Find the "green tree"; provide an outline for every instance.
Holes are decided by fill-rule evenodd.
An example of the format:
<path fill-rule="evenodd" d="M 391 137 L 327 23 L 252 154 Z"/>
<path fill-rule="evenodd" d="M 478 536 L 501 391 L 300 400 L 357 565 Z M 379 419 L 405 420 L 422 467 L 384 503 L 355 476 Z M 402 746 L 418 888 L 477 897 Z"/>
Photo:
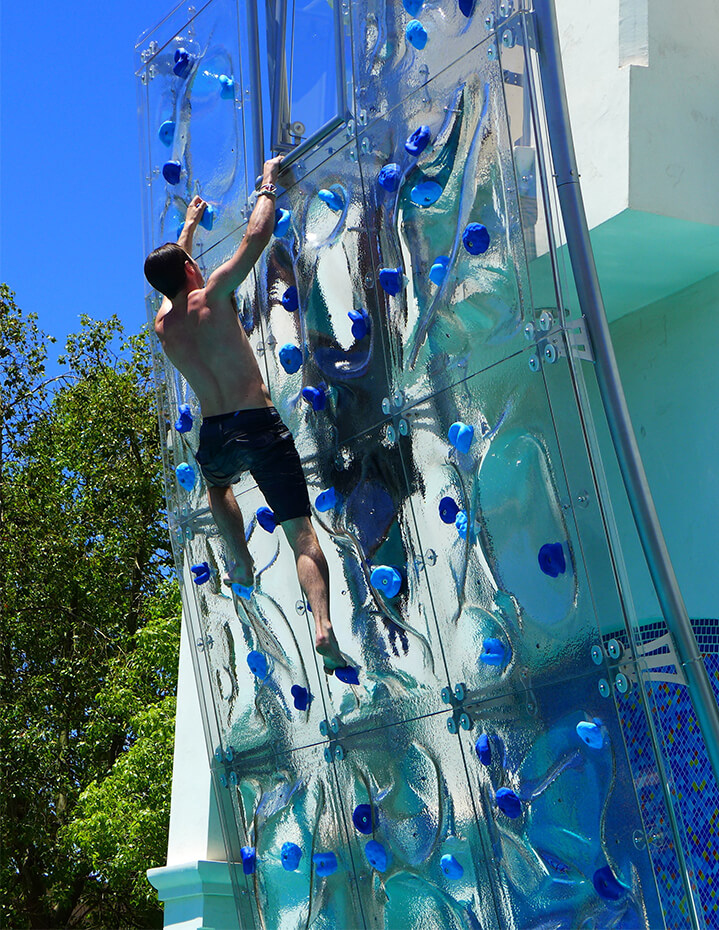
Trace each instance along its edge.
<path fill-rule="evenodd" d="M 82 331 L 67 341 L 64 375 L 46 379 L 47 340 L 33 315 L 23 315 L 7 286 L 0 286 L 0 567 L 0 769 L 2 776 L 0 926 L 7 928 L 102 927 L 161 927 L 161 911 L 143 871 L 163 862 L 167 836 L 180 609 L 164 523 L 160 446 L 147 335 L 125 338 L 117 318 L 101 323 L 82 316 Z"/>

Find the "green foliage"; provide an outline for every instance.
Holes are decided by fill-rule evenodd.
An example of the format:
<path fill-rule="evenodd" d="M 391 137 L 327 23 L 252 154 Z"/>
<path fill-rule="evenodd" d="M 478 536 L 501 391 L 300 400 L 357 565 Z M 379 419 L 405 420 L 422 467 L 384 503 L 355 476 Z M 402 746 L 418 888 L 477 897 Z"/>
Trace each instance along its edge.
<path fill-rule="evenodd" d="M 164 526 L 160 452 L 148 340 L 145 334 L 125 340 L 117 318 L 101 323 L 82 316 L 82 331 L 68 340 L 61 377 L 46 379 L 46 342 L 34 316 L 21 314 L 5 284 L 0 287 L 0 562 L 3 566 L 0 595 L 0 774 L 3 784 L 0 818 L 0 927 L 161 927 L 161 912 L 143 872 L 164 860 L 168 821 L 180 608 L 176 586 L 170 580 L 171 563 Z"/>

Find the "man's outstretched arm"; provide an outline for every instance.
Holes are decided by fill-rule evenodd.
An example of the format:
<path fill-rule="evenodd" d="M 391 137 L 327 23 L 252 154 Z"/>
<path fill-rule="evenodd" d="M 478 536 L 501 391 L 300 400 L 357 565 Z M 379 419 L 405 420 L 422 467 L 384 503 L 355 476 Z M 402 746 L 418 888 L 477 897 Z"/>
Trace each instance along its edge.
<path fill-rule="evenodd" d="M 187 252 L 191 257 L 192 253 L 194 233 L 202 217 L 207 203 L 200 196 L 195 196 L 188 206 L 183 227 L 178 238 L 177 244 Z"/>
<path fill-rule="evenodd" d="M 210 275 L 205 289 L 208 302 L 216 298 L 223 298 L 229 296 L 247 276 L 269 242 L 273 233 L 275 222 L 275 196 L 260 193 L 248 223 L 246 231 L 238 248 L 232 257 L 220 266 Z M 281 155 L 265 162 L 262 182 L 262 186 L 269 185 L 274 187 L 282 159 Z"/>

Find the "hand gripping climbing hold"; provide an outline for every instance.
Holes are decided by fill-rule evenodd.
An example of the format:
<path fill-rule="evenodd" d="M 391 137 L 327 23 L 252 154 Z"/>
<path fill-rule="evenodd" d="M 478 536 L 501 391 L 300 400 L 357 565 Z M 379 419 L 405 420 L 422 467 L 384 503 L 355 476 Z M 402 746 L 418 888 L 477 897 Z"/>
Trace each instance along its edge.
<path fill-rule="evenodd" d="M 274 512 L 268 507 L 262 506 L 256 510 L 257 523 L 267 532 L 272 534 L 277 526 L 277 521 Z"/>
<path fill-rule="evenodd" d="M 449 257 L 445 256 L 438 256 L 434 261 L 430 269 L 429 276 L 430 280 L 438 286 L 442 284 L 446 276 L 449 265 Z"/>
<path fill-rule="evenodd" d="M 256 852 L 255 847 L 247 846 L 241 847 L 241 854 L 243 870 L 244 874 L 249 875 L 255 873 L 256 863 Z"/>
<path fill-rule="evenodd" d="M 344 207 L 344 203 L 341 197 L 337 191 L 330 189 L 320 189 L 318 192 L 319 199 L 326 203 L 329 208 L 335 212 L 341 212 Z"/>
<path fill-rule="evenodd" d="M 458 421 L 451 425 L 448 431 L 448 438 L 453 447 L 462 453 L 467 453 L 472 443 L 474 436 L 474 427 Z"/>
<path fill-rule="evenodd" d="M 196 474 L 193 468 L 187 463 L 182 463 L 176 467 L 176 475 L 178 482 L 183 489 L 188 492 L 192 490 L 195 484 L 196 478 Z"/>
<path fill-rule="evenodd" d="M 291 284 L 285 291 L 281 300 L 283 307 L 287 312 L 291 313 L 297 310 L 299 306 L 298 293 L 297 287 Z"/>
<path fill-rule="evenodd" d="M 441 499 L 439 505 L 439 516 L 443 523 L 450 524 L 454 524 L 457 515 L 460 509 L 457 503 L 450 497 L 446 496 Z"/>
<path fill-rule="evenodd" d="M 522 812 L 521 801 L 515 792 L 508 788 L 504 787 L 498 790 L 495 797 L 497 805 L 504 814 L 512 819 L 519 817 Z"/>
<path fill-rule="evenodd" d="M 580 739 L 589 747 L 593 749 L 602 749 L 605 744 L 605 738 L 600 722 L 581 721 L 576 727 L 576 732 Z"/>
<path fill-rule="evenodd" d="M 160 140 L 164 145 L 169 147 L 171 145 L 174 138 L 175 128 L 175 123 L 171 120 L 165 120 L 160 126 L 158 130 L 158 136 Z"/>
<path fill-rule="evenodd" d="M 497 638 L 488 638 L 483 641 L 482 651 L 479 658 L 483 664 L 500 667 L 506 665 L 510 661 L 512 653 L 510 648 Z"/>
<path fill-rule="evenodd" d="M 196 576 L 192 579 L 196 585 L 201 585 L 209 581 L 211 575 L 211 571 L 208 563 L 206 561 L 201 563 L 191 566 L 191 572 Z"/>
<path fill-rule="evenodd" d="M 303 359 L 302 352 L 299 347 L 289 343 L 282 346 L 279 352 L 279 357 L 280 363 L 285 371 L 289 374 L 294 374 L 301 368 Z"/>
<path fill-rule="evenodd" d="M 368 312 L 362 307 L 357 310 L 352 310 L 348 311 L 348 317 L 352 320 L 351 331 L 354 338 L 359 341 L 365 337 L 369 333 L 370 327 L 370 318 Z"/>
<path fill-rule="evenodd" d="M 487 734 L 481 734 L 476 741 L 475 746 L 475 750 L 479 760 L 483 765 L 488 766 L 491 764 L 492 753 L 491 752 L 491 748 Z"/>
<path fill-rule="evenodd" d="M 543 572 L 551 577 L 555 578 L 566 571 L 566 561 L 562 544 L 560 543 L 546 543 L 540 549 L 538 555 L 539 566 Z"/>
<path fill-rule="evenodd" d="M 174 185 L 178 184 L 180 179 L 182 169 L 180 161 L 170 160 L 163 165 L 162 174 L 167 183 Z"/>
<path fill-rule="evenodd" d="M 221 74 L 218 79 L 220 84 L 220 97 L 223 99 L 234 99 L 234 89 L 235 83 L 233 79 L 225 74 Z"/>
<path fill-rule="evenodd" d="M 277 208 L 275 212 L 275 218 L 274 235 L 279 238 L 283 237 L 286 234 L 290 227 L 291 219 L 291 212 L 282 208 Z"/>
<path fill-rule="evenodd" d="M 419 206 L 425 207 L 433 205 L 439 199 L 443 192 L 442 187 L 436 182 L 428 180 L 420 183 L 411 189 L 410 196 L 411 201 Z"/>
<path fill-rule="evenodd" d="M 597 894 L 604 899 L 610 901 L 617 901 L 627 894 L 630 889 L 618 881 L 608 864 L 595 871 L 592 881 Z"/>
<path fill-rule="evenodd" d="M 310 404 L 314 411 L 320 411 L 324 409 L 326 405 L 326 394 L 323 387 L 313 387 L 309 386 L 302 389 L 302 396 L 305 401 Z"/>
<path fill-rule="evenodd" d="M 301 848 L 293 842 L 285 842 L 281 848 L 281 859 L 283 868 L 287 871 L 296 871 L 303 854 Z"/>
<path fill-rule="evenodd" d="M 391 193 L 396 192 L 399 187 L 401 178 L 401 168 L 399 164 L 395 163 L 388 163 L 382 167 L 378 175 L 377 181 L 380 187 Z"/>
<path fill-rule="evenodd" d="M 372 571 L 370 577 L 370 581 L 373 587 L 388 598 L 394 598 L 399 592 L 402 585 L 402 575 L 395 567 L 389 566 L 377 566 Z"/>
<path fill-rule="evenodd" d="M 452 854 L 446 854 L 441 857 L 440 866 L 445 876 L 451 880 L 457 880 L 463 877 L 464 870 L 459 861 Z"/>
<path fill-rule="evenodd" d="M 357 831 L 365 835 L 371 834 L 378 821 L 377 813 L 371 804 L 360 804 L 355 807 L 352 816 L 352 820 Z"/>
<path fill-rule="evenodd" d="M 379 282 L 384 291 L 392 296 L 399 294 L 406 286 L 407 280 L 401 267 L 396 268 L 384 268 L 379 270 Z"/>
<path fill-rule="evenodd" d="M 179 414 L 178 418 L 175 422 L 174 427 L 177 432 L 182 433 L 188 432 L 192 429 L 193 423 L 193 419 L 190 406 L 187 404 L 180 404 L 178 410 Z"/>
<path fill-rule="evenodd" d="M 422 153 L 429 143 L 431 139 L 431 132 L 429 126 L 422 125 L 413 131 L 405 143 L 405 150 L 411 155 L 416 157 Z"/>
<path fill-rule="evenodd" d="M 340 505 L 342 500 L 341 496 L 334 487 L 330 487 L 319 494 L 315 501 L 315 509 L 321 513 L 327 512 Z"/>
<path fill-rule="evenodd" d="M 428 35 L 426 30 L 420 21 L 413 19 L 407 25 L 405 29 L 405 33 L 407 40 L 411 45 L 419 50 L 425 49 L 428 39 Z"/>
<path fill-rule="evenodd" d="M 465 229 L 462 236 L 462 241 L 465 249 L 472 255 L 477 255 L 486 252 L 489 247 L 490 241 L 490 236 L 485 226 L 479 223 L 471 223 Z"/>
<path fill-rule="evenodd" d="M 210 204 L 206 204 L 200 222 L 201 226 L 209 231 L 212 230 L 215 216 L 214 208 Z"/>
<path fill-rule="evenodd" d="M 313 854 L 313 861 L 317 875 L 324 877 L 329 876 L 338 870 L 338 861 L 333 851 L 328 852 Z"/>
<path fill-rule="evenodd" d="M 312 699 L 312 696 L 307 689 L 299 685 L 296 684 L 291 687 L 291 694 L 293 698 L 293 703 L 295 708 L 301 711 L 306 710 L 310 704 Z"/>
<path fill-rule="evenodd" d="M 390 858 L 389 854 L 385 847 L 379 842 L 375 840 L 369 840 L 365 845 L 364 852 L 368 862 L 377 872 L 385 872 L 389 864 Z"/>
<path fill-rule="evenodd" d="M 178 48 L 174 54 L 174 58 L 173 73 L 183 79 L 189 76 L 192 70 L 196 57 L 183 48 Z"/>
<path fill-rule="evenodd" d="M 252 673 L 260 679 L 264 680 L 269 675 L 269 668 L 267 658 L 262 652 L 252 650 L 247 657 L 247 663 Z"/>

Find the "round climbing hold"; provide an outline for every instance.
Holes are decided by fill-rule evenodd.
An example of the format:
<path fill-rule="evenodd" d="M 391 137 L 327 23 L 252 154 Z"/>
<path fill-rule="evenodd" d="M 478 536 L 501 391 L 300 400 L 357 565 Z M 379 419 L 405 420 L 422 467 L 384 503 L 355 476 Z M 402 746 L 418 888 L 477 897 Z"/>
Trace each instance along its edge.
<path fill-rule="evenodd" d="M 374 588 L 382 593 L 388 598 L 394 598 L 399 592 L 402 585 L 402 575 L 397 569 L 391 566 L 377 566 L 372 571 L 370 577 L 370 582 Z"/>
<path fill-rule="evenodd" d="M 274 513 L 268 506 L 262 506 L 256 510 L 257 523 L 268 533 L 273 533 L 277 526 L 277 521 Z"/>
<path fill-rule="evenodd" d="M 180 179 L 182 169 L 180 161 L 171 160 L 163 165 L 162 174 L 167 183 L 174 185 L 178 184 Z"/>
<path fill-rule="evenodd" d="M 413 131 L 405 143 L 405 149 L 411 156 L 418 156 L 422 153 L 429 143 L 431 139 L 431 130 L 427 125 L 422 125 Z"/>
<path fill-rule="evenodd" d="M 281 300 L 283 306 L 286 311 L 290 313 L 295 312 L 299 306 L 298 291 L 296 286 L 290 285 L 285 291 Z"/>
<path fill-rule="evenodd" d="M 320 411 L 324 409 L 326 405 L 326 397 L 325 390 L 321 387 L 313 387 L 309 386 L 302 389 L 302 396 L 305 401 L 310 404 L 314 411 Z"/>
<path fill-rule="evenodd" d="M 391 296 L 395 296 L 401 292 L 406 285 L 406 280 L 402 268 L 384 268 L 379 271 L 379 282 L 384 291 Z"/>
<path fill-rule="evenodd" d="M 196 58 L 184 48 L 178 48 L 174 54 L 174 58 L 173 73 L 183 79 L 189 76 Z"/>
<path fill-rule="evenodd" d="M 490 237 L 485 225 L 478 223 L 470 223 L 465 229 L 462 236 L 462 241 L 465 248 L 471 255 L 478 255 L 486 252 L 489 247 L 490 241 Z"/>
<path fill-rule="evenodd" d="M 483 641 L 482 651 L 480 655 L 480 660 L 487 665 L 498 666 L 503 666 L 508 663 L 511 657 L 511 649 L 507 646 L 498 638 L 488 638 Z"/>
<path fill-rule="evenodd" d="M 473 12 L 475 0 L 458 0 L 459 9 L 465 17 L 470 18 Z"/>
<path fill-rule="evenodd" d="M 371 834 L 378 820 L 377 813 L 371 804 L 360 804 L 355 807 L 352 816 L 352 820 L 357 831 L 365 835 Z"/>
<path fill-rule="evenodd" d="M 303 854 L 302 850 L 297 844 L 290 842 L 285 842 L 281 848 L 281 859 L 283 868 L 287 871 L 296 871 Z"/>
<path fill-rule="evenodd" d="M 439 199 L 443 192 L 442 188 L 436 181 L 424 181 L 412 188 L 410 195 L 412 202 L 419 206 L 425 207 L 433 205 Z"/>
<path fill-rule="evenodd" d="M 341 496 L 334 487 L 330 487 L 319 494 L 315 501 L 315 509 L 321 513 L 327 512 L 340 505 L 342 500 Z"/>
<path fill-rule="evenodd" d="M 178 482 L 183 489 L 188 492 L 192 490 L 195 484 L 196 478 L 196 474 L 193 468 L 187 463 L 182 463 L 176 467 L 176 475 Z"/>
<path fill-rule="evenodd" d="M 451 425 L 448 431 L 448 439 L 452 446 L 462 453 L 467 453 L 473 441 L 474 435 L 474 427 L 458 421 Z"/>
<path fill-rule="evenodd" d="M 370 865 L 378 872 L 385 872 L 388 866 L 390 857 L 383 844 L 375 840 L 370 840 L 365 844 L 364 851 L 365 855 Z"/>
<path fill-rule="evenodd" d="M 576 732 L 580 739 L 589 747 L 593 749 L 603 749 L 605 742 L 604 734 L 601 725 L 595 722 L 582 721 L 576 725 Z"/>
<path fill-rule="evenodd" d="M 192 581 L 197 585 L 205 584 L 211 578 L 211 571 L 208 563 L 205 561 L 191 566 L 191 571 L 195 576 Z"/>
<path fill-rule="evenodd" d="M 440 866 L 445 876 L 451 880 L 457 880 L 462 878 L 464 873 L 463 865 L 451 854 L 446 854 L 441 857 Z"/>
<path fill-rule="evenodd" d="M 220 74 L 218 79 L 220 84 L 220 97 L 223 99 L 234 99 L 234 80 L 230 77 L 224 74 Z"/>
<path fill-rule="evenodd" d="M 605 900 L 616 901 L 626 895 L 629 889 L 618 880 L 609 866 L 606 865 L 595 871 L 592 881 L 597 894 Z"/>
<path fill-rule="evenodd" d="M 423 0 L 402 0 L 403 6 L 407 13 L 411 16 L 415 17 L 422 7 L 423 3 Z"/>
<path fill-rule="evenodd" d="M 449 266 L 449 256 L 438 256 L 433 263 L 429 273 L 429 277 L 432 282 L 438 286 L 442 284 L 446 276 Z"/>
<path fill-rule="evenodd" d="M 428 35 L 426 30 L 420 21 L 413 19 L 407 25 L 405 29 L 405 33 L 407 40 L 411 45 L 419 50 L 425 49 L 428 39 Z"/>
<path fill-rule="evenodd" d="M 174 427 L 177 432 L 182 433 L 188 432 L 192 429 L 193 421 L 190 405 L 186 404 L 181 404 L 178 409 L 179 413 L 178 419 L 175 422 Z"/>
<path fill-rule="evenodd" d="M 486 734 L 481 734 L 476 741 L 475 746 L 475 750 L 479 760 L 483 765 L 488 766 L 491 764 L 492 753 L 488 735 Z"/>
<path fill-rule="evenodd" d="M 214 209 L 211 204 L 206 204 L 200 222 L 201 226 L 209 231 L 212 230 L 214 221 L 215 213 Z"/>
<path fill-rule="evenodd" d="M 289 374 L 294 374 L 301 368 L 303 359 L 302 351 L 295 345 L 287 343 L 279 350 L 279 357 L 280 363 L 285 371 Z"/>
<path fill-rule="evenodd" d="M 546 543 L 540 549 L 538 555 L 539 566 L 543 572 L 551 577 L 555 578 L 566 571 L 566 561 L 562 543 Z"/>
<path fill-rule="evenodd" d="M 341 197 L 337 191 L 330 189 L 320 189 L 318 192 L 318 196 L 329 208 L 335 212 L 341 212 L 344 207 L 344 203 Z"/>
<path fill-rule="evenodd" d="M 169 147 L 173 142 L 175 130 L 175 122 L 171 120 L 165 120 L 160 126 L 158 130 L 158 136 L 162 144 Z"/>
<path fill-rule="evenodd" d="M 462 510 L 458 510 L 454 521 L 459 537 L 464 540 L 467 538 L 468 522 L 466 511 Z"/>
<path fill-rule="evenodd" d="M 241 854 L 243 870 L 244 874 L 249 875 L 255 873 L 256 863 L 256 854 L 255 847 L 247 846 L 241 847 Z"/>
<path fill-rule="evenodd" d="M 396 192 L 399 187 L 401 178 L 401 168 L 399 164 L 395 163 L 388 163 L 382 167 L 378 175 L 377 181 L 380 187 L 391 193 Z"/>
<path fill-rule="evenodd" d="M 263 653 L 253 649 L 247 656 L 247 663 L 252 673 L 257 677 L 264 680 L 269 674 L 269 668 L 267 658 Z"/>
<path fill-rule="evenodd" d="M 454 524 L 457 515 L 460 509 L 458 505 L 453 498 L 446 496 L 441 499 L 439 505 L 439 516 L 443 523 L 450 524 Z"/>
<path fill-rule="evenodd" d="M 339 667 L 335 667 L 334 672 L 335 676 L 341 681 L 346 684 L 355 685 L 359 685 L 359 676 L 358 669 L 350 665 Z"/>
<path fill-rule="evenodd" d="M 522 811 L 521 801 L 515 792 L 508 788 L 500 788 L 496 793 L 495 797 L 497 805 L 504 814 L 512 819 L 514 819 L 521 815 Z"/>
<path fill-rule="evenodd" d="M 367 335 L 370 329 L 370 318 L 368 312 L 363 308 L 359 308 L 361 309 L 348 311 L 348 317 L 352 320 L 351 331 L 354 338 L 359 341 Z"/>
<path fill-rule="evenodd" d="M 317 875 L 324 877 L 329 876 L 338 870 L 338 861 L 333 851 L 323 853 L 318 853 L 313 855 L 313 861 Z"/>
<path fill-rule="evenodd" d="M 277 208 L 275 212 L 275 218 L 274 235 L 279 238 L 283 237 L 286 234 L 290 227 L 291 219 L 291 212 L 282 208 Z"/>
<path fill-rule="evenodd" d="M 294 684 L 291 688 L 291 694 L 293 698 L 293 703 L 295 708 L 302 711 L 306 710 L 311 703 L 312 697 L 307 689 L 299 685 Z"/>
<path fill-rule="evenodd" d="M 234 582 L 231 586 L 232 591 L 239 597 L 245 600 L 250 600 L 252 595 L 254 586 L 252 585 L 248 586 L 244 586 Z"/>

